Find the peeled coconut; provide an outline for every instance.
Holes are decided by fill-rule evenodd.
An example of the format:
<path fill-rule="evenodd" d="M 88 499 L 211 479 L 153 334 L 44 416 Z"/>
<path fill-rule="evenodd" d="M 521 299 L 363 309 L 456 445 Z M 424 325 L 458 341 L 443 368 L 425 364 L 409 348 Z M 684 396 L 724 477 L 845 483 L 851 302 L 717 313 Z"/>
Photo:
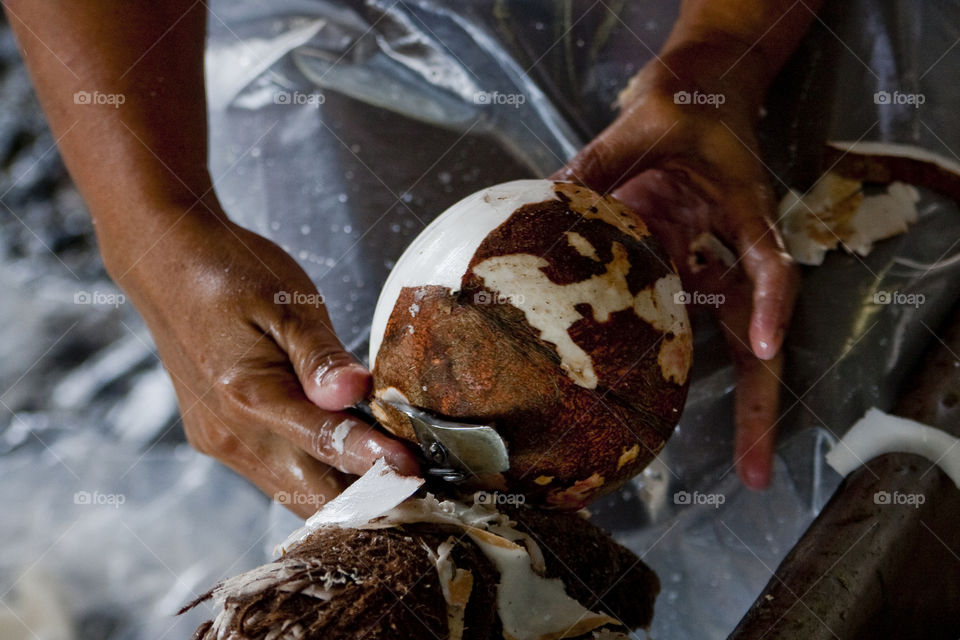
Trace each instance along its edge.
<path fill-rule="evenodd" d="M 616 199 L 571 183 L 542 180 L 520 180 L 490 187 L 468 196 L 445 211 L 414 240 L 389 275 L 376 307 L 371 332 L 370 360 L 374 379 L 373 411 L 384 427 L 399 437 L 416 440 L 408 418 L 387 403 L 400 400 L 450 419 L 493 425 L 507 444 L 511 468 L 502 474 L 473 479 L 474 486 L 523 493 L 529 501 L 564 508 L 579 508 L 590 499 L 614 489 L 644 468 L 663 447 L 679 419 L 687 391 L 692 354 L 692 338 L 678 273 L 660 244 L 634 212 Z"/>

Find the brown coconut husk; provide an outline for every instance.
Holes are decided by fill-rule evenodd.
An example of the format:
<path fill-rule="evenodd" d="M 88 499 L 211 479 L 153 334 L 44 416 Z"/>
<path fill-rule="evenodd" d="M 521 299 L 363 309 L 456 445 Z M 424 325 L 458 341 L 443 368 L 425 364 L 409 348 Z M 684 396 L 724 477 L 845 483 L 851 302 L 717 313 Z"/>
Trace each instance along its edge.
<path fill-rule="evenodd" d="M 385 529 L 361 530 L 327 527 L 317 530 L 275 562 L 224 582 L 185 607 L 181 613 L 209 600 L 214 600 L 224 636 L 236 640 L 322 640 L 414 640 L 449 637 L 446 604 L 431 551 L 450 540 L 454 545 L 451 555 L 457 568 L 469 571 L 472 579 L 465 611 L 463 640 L 500 640 L 503 636 L 497 615 L 496 592 L 499 575 L 491 563 L 460 529 L 444 525 L 414 524 Z M 605 628 L 626 630 L 649 625 L 659 585 L 656 575 L 629 550 L 614 542 L 608 534 L 578 516 L 521 509 L 512 514 L 519 530 L 532 536 L 543 552 L 545 577 L 562 579 L 569 595 L 591 610 L 605 613 L 622 623 Z M 198 628 L 193 640 L 215 640 L 218 631 L 213 619 Z M 577 637 L 591 638 L 594 631 Z"/>

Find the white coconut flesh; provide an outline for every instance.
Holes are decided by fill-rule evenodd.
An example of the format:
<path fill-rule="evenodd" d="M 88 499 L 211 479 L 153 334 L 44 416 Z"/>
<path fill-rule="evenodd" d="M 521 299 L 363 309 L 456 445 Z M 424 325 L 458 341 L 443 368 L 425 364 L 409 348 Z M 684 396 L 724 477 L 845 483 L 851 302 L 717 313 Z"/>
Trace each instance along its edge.
<path fill-rule="evenodd" d="M 826 252 L 840 246 L 863 257 L 869 254 L 875 242 L 904 233 L 917 220 L 919 193 L 913 186 L 900 182 L 888 184 L 885 194 L 863 195 L 863 182 L 846 178 L 834 173 L 828 173 L 821 177 L 811 191 L 804 195 L 791 189 L 780 202 L 778 219 L 787 250 L 798 263 L 808 265 L 822 265 Z"/>
<path fill-rule="evenodd" d="M 827 251 L 842 246 L 851 252 L 866 256 L 871 250 L 874 242 L 904 233 L 917 219 L 918 191 L 908 181 L 943 193 L 953 198 L 960 198 L 960 162 L 916 146 L 884 142 L 832 141 L 826 144 L 828 149 L 841 155 L 831 164 L 832 170 L 823 175 L 806 195 L 791 189 L 780 202 L 778 220 L 788 251 L 801 264 L 820 265 Z M 862 179 L 877 171 L 877 179 L 889 182 L 886 193 L 864 196 Z M 858 166 L 852 171 L 857 179 L 844 176 L 849 170 L 848 164 Z"/>
<path fill-rule="evenodd" d="M 889 453 L 909 453 L 923 456 L 942 469 L 960 489 L 960 440 L 941 430 L 904 418 L 891 415 L 872 407 L 836 444 L 826 456 L 827 463 L 842 475 L 846 476 L 872 458 Z"/>
<path fill-rule="evenodd" d="M 514 528 L 508 517 L 485 503 L 469 505 L 454 501 L 440 501 L 430 494 L 423 498 L 409 497 L 424 483 L 423 479 L 400 476 L 380 459 L 368 472 L 310 518 L 304 526 L 293 533 L 277 549 L 278 553 L 290 548 L 321 527 L 334 527 L 354 529 L 381 529 L 415 523 L 431 523 L 452 525 L 462 529 L 501 574 L 497 589 L 497 606 L 505 637 L 514 640 L 556 640 L 577 636 L 606 625 L 617 625 L 618 621 L 605 614 L 590 611 L 568 595 L 561 580 L 542 577 L 543 557 L 538 545 L 530 536 Z M 468 579 L 463 571 L 453 566 L 449 556 L 450 548 L 443 545 L 428 552 L 436 565 L 448 607 L 448 619 L 459 631 L 465 606 L 464 591 Z M 250 579 L 232 579 L 234 589 L 249 589 L 250 580 L 260 583 L 269 577 L 269 570 L 262 568 L 251 572 Z M 230 595 L 221 589 L 217 595 Z"/>
<path fill-rule="evenodd" d="M 475 265 L 473 270 L 487 288 L 521 310 L 529 324 L 540 333 L 541 339 L 554 345 L 563 368 L 575 383 L 586 388 L 596 388 L 598 381 L 590 356 L 569 336 L 569 328 L 584 316 L 574 308 L 580 303 L 590 304 L 595 321 L 606 322 L 612 313 L 632 308 L 637 315 L 659 331 L 676 336 L 662 340 L 658 360 L 664 378 L 679 384 L 685 384 L 689 366 L 689 323 L 684 305 L 675 302 L 675 295 L 683 290 L 677 274 L 669 274 L 635 296 L 629 290 L 626 279 L 630 266 L 624 246 L 614 243 L 612 261 L 606 265 L 606 272 L 578 282 L 562 285 L 553 283 L 542 270 L 549 264 L 542 256 L 517 253 L 489 258 Z M 547 180 L 518 180 L 483 189 L 454 204 L 429 225 L 404 252 L 389 275 L 376 306 L 371 329 L 370 362 L 373 367 L 389 320 L 402 289 L 441 285 L 456 294 L 475 252 L 486 237 L 523 205 L 562 199 L 557 194 L 557 183 Z M 581 255 L 599 261 L 597 251 L 586 238 L 575 232 L 566 232 L 566 241 Z M 415 301 L 409 308 L 409 331 L 415 331 L 418 306 Z M 602 200 L 598 194 L 584 209 Z"/>

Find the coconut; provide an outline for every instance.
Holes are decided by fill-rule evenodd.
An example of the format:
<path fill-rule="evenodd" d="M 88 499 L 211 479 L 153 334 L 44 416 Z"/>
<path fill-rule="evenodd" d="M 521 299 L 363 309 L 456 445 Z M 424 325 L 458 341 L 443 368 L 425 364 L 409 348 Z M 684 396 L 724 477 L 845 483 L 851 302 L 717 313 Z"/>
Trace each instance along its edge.
<path fill-rule="evenodd" d="M 640 218 L 620 201 L 575 184 L 545 180 L 519 180 L 480 190 L 447 209 L 412 242 L 389 275 L 376 307 L 371 330 L 370 360 L 374 379 L 373 411 L 385 428 L 404 439 L 416 440 L 408 418 L 388 404 L 397 399 L 450 419 L 492 425 L 507 444 L 511 467 L 504 474 L 472 479 L 474 486 L 524 493 L 528 500 L 563 508 L 577 508 L 593 497 L 611 491 L 644 468 L 660 451 L 679 420 L 687 390 L 692 354 L 692 339 L 679 277 L 667 254 Z"/>
<path fill-rule="evenodd" d="M 613 541 L 609 535 L 577 515 L 518 508 L 508 517 L 497 513 L 489 523 L 468 529 L 437 521 L 373 524 L 371 530 L 321 526 L 274 562 L 227 580 L 186 607 L 185 611 L 208 599 L 215 601 L 216 617 L 198 628 L 194 640 L 212 640 L 226 637 L 241 640 L 336 638 L 342 640 L 449 638 L 453 640 L 544 640 L 565 638 L 624 637 L 612 634 L 649 625 L 660 584 L 655 574 L 633 553 Z M 519 565 L 503 558 L 518 546 L 501 536 L 525 536 L 538 552 L 525 557 Z M 470 511 L 468 505 L 435 502 L 428 498 L 413 501 L 430 503 L 425 507 L 408 506 L 407 513 L 425 513 L 432 509 Z"/>

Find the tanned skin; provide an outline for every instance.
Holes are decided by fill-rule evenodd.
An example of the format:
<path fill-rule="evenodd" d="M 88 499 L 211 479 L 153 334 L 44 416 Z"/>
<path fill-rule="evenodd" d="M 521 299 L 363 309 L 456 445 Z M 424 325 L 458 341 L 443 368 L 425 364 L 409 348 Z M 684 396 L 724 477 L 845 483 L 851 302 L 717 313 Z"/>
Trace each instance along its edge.
<path fill-rule="evenodd" d="M 64 161 L 91 211 L 105 267 L 144 317 L 176 389 L 187 439 L 199 450 L 213 456 L 250 479 L 269 495 L 314 496 L 287 505 L 305 517 L 381 456 L 404 473 L 417 473 L 417 462 L 407 447 L 342 411 L 367 395 L 371 376 L 337 340 L 324 307 L 273 303 L 280 291 L 315 292 L 314 284 L 293 259 L 272 242 L 229 221 L 217 199 L 208 170 L 203 64 L 206 6 L 187 0 L 4 0 L 3 4 Z M 738 366 L 736 467 L 748 486 L 763 487 L 769 480 L 778 402 L 779 351 L 796 294 L 797 276 L 772 225 L 773 200 L 753 131 L 767 86 L 797 45 L 819 3 L 796 4 L 771 0 L 688 0 L 660 57 L 647 64 L 624 94 L 622 114 L 561 172 L 599 190 L 612 190 L 639 211 L 665 240 L 689 287 L 726 293 L 727 303 L 720 308 Z M 685 266 L 690 237 L 709 230 L 731 247 L 740 260 L 734 269 L 707 268 L 692 275 Z M 721 108 L 674 104 L 673 92 L 693 89 L 727 96 Z M 77 104 L 76 92 L 123 95 L 122 104 Z M 334 445 L 334 430 L 350 427 L 341 454 Z"/>

